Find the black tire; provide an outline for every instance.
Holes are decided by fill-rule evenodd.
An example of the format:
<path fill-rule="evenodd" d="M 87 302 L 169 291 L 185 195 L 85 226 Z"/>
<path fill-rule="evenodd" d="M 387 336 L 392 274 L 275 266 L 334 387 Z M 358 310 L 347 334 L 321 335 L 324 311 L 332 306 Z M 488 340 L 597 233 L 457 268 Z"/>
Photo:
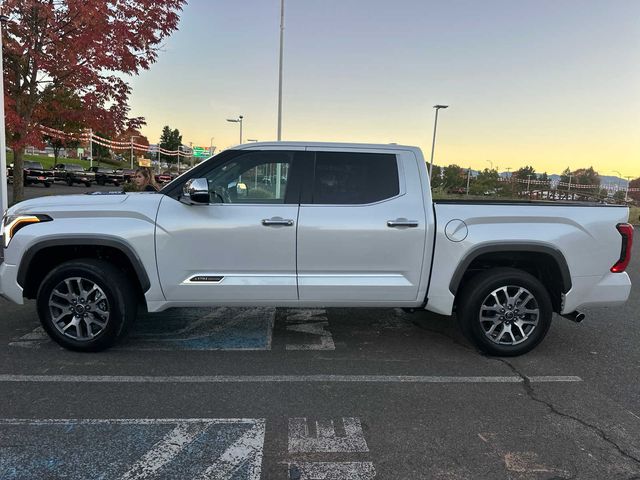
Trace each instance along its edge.
<path fill-rule="evenodd" d="M 100 179 L 97 179 L 96 183 L 101 186 L 104 186 L 105 184 L 105 180 L 102 178 L 98 178 Z"/>
<path fill-rule="evenodd" d="M 90 182 L 84 182 L 84 183 L 87 188 L 90 187 L 91 187 L 92 183 Z"/>
<path fill-rule="evenodd" d="M 51 187 L 51 183 L 49 182 L 44 182 L 44 186 L 47 188 L 50 188 Z"/>
<path fill-rule="evenodd" d="M 53 269 L 42 282 L 37 293 L 37 309 L 42 326 L 52 339 L 65 348 L 77 351 L 97 352 L 110 347 L 123 337 L 135 319 L 137 311 L 137 304 L 133 285 L 124 273 L 105 261 L 93 259 L 79 259 L 64 263 Z M 62 309 L 56 306 L 50 306 L 50 299 L 54 299 L 55 304 L 65 306 L 67 311 L 81 306 L 90 322 L 97 318 L 105 322 L 97 332 L 83 319 L 77 319 L 77 313 L 68 313 L 60 318 L 58 327 L 53 319 L 54 311 L 59 315 Z M 98 287 L 105 296 L 96 297 L 100 292 L 87 295 L 79 292 L 77 278 L 83 279 L 83 288 L 89 288 L 92 284 Z M 56 290 L 66 290 L 70 298 L 66 298 L 52 294 Z M 74 285 L 74 291 L 70 292 L 64 285 L 67 279 Z M 98 311 L 100 303 L 103 299 L 107 301 L 101 305 L 100 316 L 93 313 Z M 76 321 L 80 324 L 72 330 L 68 325 Z M 70 330 L 67 334 L 60 330 L 65 326 Z M 104 321 L 104 312 L 108 312 L 108 317 Z M 93 311 L 89 311 L 90 305 L 94 305 Z M 89 327 L 92 331 L 93 338 L 89 334 Z M 78 339 L 81 335 L 86 338 Z M 75 297 L 76 301 L 71 300 Z"/>
<path fill-rule="evenodd" d="M 120 185 L 120 183 L 116 181 L 113 182 L 115 187 L 119 187 Z"/>
<path fill-rule="evenodd" d="M 471 279 L 459 294 L 457 317 L 463 333 L 480 351 L 497 356 L 517 356 L 528 352 L 538 345 L 545 337 L 550 327 L 553 313 L 553 309 L 549 293 L 538 279 L 524 271 L 513 268 L 495 268 L 481 273 Z M 516 300 L 526 300 L 524 305 L 517 304 Z M 484 316 L 481 318 L 481 308 L 484 304 Z M 497 291 L 497 298 L 491 294 Z M 519 288 L 524 289 L 531 297 L 524 292 Z M 536 319 L 537 323 L 529 323 Z M 519 297 L 516 292 L 522 292 Z M 530 312 L 537 310 L 537 314 Z M 528 322 L 522 325 L 522 321 Z M 495 325 L 494 330 L 490 329 Z"/>
<path fill-rule="evenodd" d="M 71 187 L 72 185 L 73 187 L 73 180 L 69 177 L 67 177 L 66 181 L 67 185 Z"/>

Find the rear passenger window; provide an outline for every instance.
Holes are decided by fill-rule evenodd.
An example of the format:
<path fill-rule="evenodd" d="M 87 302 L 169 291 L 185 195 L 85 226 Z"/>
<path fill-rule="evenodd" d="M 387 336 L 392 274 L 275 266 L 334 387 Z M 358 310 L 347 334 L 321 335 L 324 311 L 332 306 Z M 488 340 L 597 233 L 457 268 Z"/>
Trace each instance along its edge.
<path fill-rule="evenodd" d="M 315 175 L 312 203 L 317 204 L 367 204 L 391 198 L 399 194 L 399 182 L 396 156 L 392 154 L 352 153 L 337 152 L 316 152 Z"/>

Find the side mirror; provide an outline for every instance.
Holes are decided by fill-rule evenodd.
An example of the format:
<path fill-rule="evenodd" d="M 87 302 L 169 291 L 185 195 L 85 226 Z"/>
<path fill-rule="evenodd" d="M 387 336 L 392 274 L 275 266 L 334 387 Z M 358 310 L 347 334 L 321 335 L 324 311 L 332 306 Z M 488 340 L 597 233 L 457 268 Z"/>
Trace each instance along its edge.
<path fill-rule="evenodd" d="M 207 205 L 210 203 L 210 199 L 208 182 L 206 178 L 195 178 L 197 179 L 192 179 L 185 183 L 181 199 L 182 202 L 191 205 Z"/>

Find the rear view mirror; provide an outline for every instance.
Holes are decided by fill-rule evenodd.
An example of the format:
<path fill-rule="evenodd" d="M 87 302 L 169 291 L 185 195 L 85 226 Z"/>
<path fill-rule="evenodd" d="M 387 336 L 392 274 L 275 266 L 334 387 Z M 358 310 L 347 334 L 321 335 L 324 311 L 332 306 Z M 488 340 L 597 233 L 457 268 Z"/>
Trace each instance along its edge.
<path fill-rule="evenodd" d="M 187 181 L 184 186 L 181 201 L 184 203 L 191 205 L 207 205 L 210 203 L 209 188 L 207 178 L 197 178 Z"/>

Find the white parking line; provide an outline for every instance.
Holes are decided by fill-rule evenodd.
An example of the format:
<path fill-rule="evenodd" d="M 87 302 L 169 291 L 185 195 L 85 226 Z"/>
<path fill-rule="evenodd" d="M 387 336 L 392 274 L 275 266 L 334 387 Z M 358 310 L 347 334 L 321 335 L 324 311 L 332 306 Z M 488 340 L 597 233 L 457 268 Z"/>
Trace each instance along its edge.
<path fill-rule="evenodd" d="M 169 463 L 204 431 L 208 428 L 208 424 L 181 423 L 158 442 L 137 461 L 121 478 L 121 480 L 141 480 L 146 479 L 155 474 L 159 470 Z"/>
<path fill-rule="evenodd" d="M 265 432 L 265 420 L 255 421 L 255 425 L 225 450 L 219 458 L 194 480 L 223 480 L 236 478 L 235 474 L 239 468 L 245 466 L 246 462 L 249 462 L 248 480 L 260 480 Z"/>
<path fill-rule="evenodd" d="M 525 379 L 518 376 L 417 376 L 395 375 L 250 375 L 228 376 L 224 375 L 212 376 L 144 376 L 90 375 L 14 375 L 6 374 L 0 376 L 0 382 L 51 383 L 198 383 L 202 384 L 211 383 L 290 383 L 313 382 L 332 383 L 476 383 L 523 383 Z M 582 382 L 581 376 L 532 376 L 524 378 L 532 383 L 567 382 Z"/>

